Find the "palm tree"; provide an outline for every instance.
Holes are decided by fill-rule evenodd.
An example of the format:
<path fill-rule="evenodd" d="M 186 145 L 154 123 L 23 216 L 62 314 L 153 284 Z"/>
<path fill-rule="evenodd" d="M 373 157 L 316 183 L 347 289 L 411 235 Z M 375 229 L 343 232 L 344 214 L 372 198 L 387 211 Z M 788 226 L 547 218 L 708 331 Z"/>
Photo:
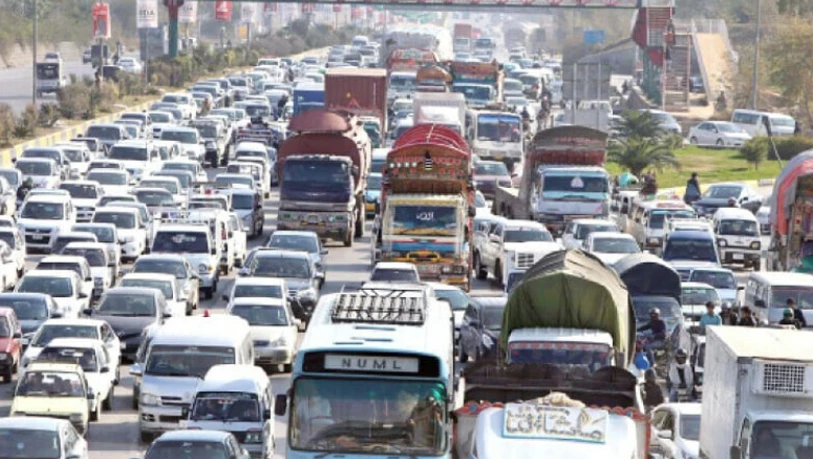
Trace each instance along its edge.
<path fill-rule="evenodd" d="M 656 138 L 639 138 L 631 137 L 612 144 L 609 149 L 608 156 L 609 160 L 616 163 L 626 169 L 632 174 L 639 177 L 645 169 L 654 168 L 660 171 L 667 167 L 679 168 L 679 164 L 672 150 L 671 146 L 663 142 Z"/>
<path fill-rule="evenodd" d="M 619 125 L 619 137 L 629 139 L 636 139 L 655 138 L 664 134 L 660 121 L 647 111 L 627 111 L 622 114 L 622 120 Z"/>

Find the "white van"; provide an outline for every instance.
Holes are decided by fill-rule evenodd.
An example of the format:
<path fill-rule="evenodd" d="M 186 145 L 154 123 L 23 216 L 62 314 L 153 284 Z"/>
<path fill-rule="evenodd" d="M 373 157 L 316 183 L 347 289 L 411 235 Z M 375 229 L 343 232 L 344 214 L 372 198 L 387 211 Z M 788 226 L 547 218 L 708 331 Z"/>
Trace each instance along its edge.
<path fill-rule="evenodd" d="M 749 134 L 753 137 L 760 136 L 766 136 L 767 132 L 764 123 L 763 118 L 768 118 L 773 136 L 785 136 L 793 135 L 795 130 L 796 120 L 791 116 L 775 113 L 737 109 L 733 111 L 731 122 L 741 127 Z"/>
<path fill-rule="evenodd" d="M 273 414 L 275 396 L 270 380 L 262 368 L 255 366 L 228 364 L 212 366 L 197 387 L 193 402 L 185 414 L 187 420 L 180 422 L 185 429 L 219 430 L 233 433 L 240 443 L 253 457 L 268 458 L 273 457 L 275 445 L 274 437 L 275 421 Z"/>
<path fill-rule="evenodd" d="M 663 245 L 666 234 L 666 221 L 671 218 L 696 218 L 696 213 L 693 208 L 682 201 L 678 200 L 652 201 L 641 201 L 635 200 L 628 211 L 631 218 L 627 218 L 627 230 L 635 239 L 642 249 L 658 252 Z"/>
<path fill-rule="evenodd" d="M 713 227 L 717 240 L 721 263 L 741 263 L 746 269 L 750 266 L 759 271 L 761 260 L 761 237 L 759 229 L 759 224 L 754 214 L 748 210 L 740 208 L 720 208 L 715 213 L 713 219 Z"/>
<path fill-rule="evenodd" d="M 206 299 L 210 299 L 216 290 L 219 279 L 219 261 L 221 257 L 221 234 L 218 230 L 216 239 L 206 224 L 169 224 L 162 224 L 156 233 L 151 250 L 153 254 L 171 254 L 184 256 L 195 269 L 200 278 L 200 288 L 204 293 Z"/>
<path fill-rule="evenodd" d="M 200 381 L 213 366 L 223 364 L 254 365 L 254 349 L 248 323 L 240 317 L 220 315 L 216 317 L 187 317 L 169 320 L 156 331 L 147 350 L 144 365 L 132 365 L 129 372 L 134 376 L 141 376 L 140 397 L 138 403 L 140 436 L 143 443 L 149 444 L 154 436 L 167 431 L 178 429 L 184 413 L 183 409 L 189 407 L 193 401 L 193 395 Z"/>
<path fill-rule="evenodd" d="M 754 316 L 760 323 L 769 324 L 776 324 L 782 319 L 787 300 L 792 298 L 797 306 L 803 313 L 808 324 L 813 324 L 813 276 L 805 273 L 781 272 L 754 272 L 750 273 L 749 277 L 746 283 L 744 304 L 752 309 Z"/>

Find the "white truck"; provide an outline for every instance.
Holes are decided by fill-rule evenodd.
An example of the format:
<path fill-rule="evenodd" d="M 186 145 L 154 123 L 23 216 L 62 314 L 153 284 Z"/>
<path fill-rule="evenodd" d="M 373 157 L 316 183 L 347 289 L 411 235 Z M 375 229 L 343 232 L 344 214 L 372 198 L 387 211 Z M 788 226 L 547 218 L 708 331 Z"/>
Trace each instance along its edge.
<path fill-rule="evenodd" d="M 700 457 L 708 459 L 797 458 L 810 457 L 813 446 L 813 358 L 809 351 L 812 339 L 807 332 L 774 328 L 725 327 L 707 327 L 703 390 L 700 441 Z"/>
<path fill-rule="evenodd" d="M 565 122 L 571 125 L 577 125 L 592 128 L 604 132 L 609 132 L 611 128 L 611 121 L 613 114 L 612 106 L 609 101 L 584 100 L 580 102 L 577 107 L 566 110 L 564 117 Z"/>
<path fill-rule="evenodd" d="M 415 125 L 424 124 L 440 124 L 450 128 L 462 135 L 465 133 L 465 125 L 466 105 L 465 96 L 460 93 L 432 93 L 416 92 L 413 97 L 413 105 L 414 121 Z"/>
<path fill-rule="evenodd" d="M 522 119 L 520 115 L 515 113 L 490 110 L 472 110 L 467 113 L 467 139 L 471 146 L 473 153 L 481 159 L 488 160 L 501 161 L 505 163 L 509 171 L 513 171 L 514 165 L 522 162 L 524 149 L 524 136 Z"/>
<path fill-rule="evenodd" d="M 510 273 L 517 271 L 525 271 L 547 254 L 563 249 L 560 243 L 555 242 L 552 236 L 545 226 L 540 223 L 532 221 L 498 219 L 494 224 L 490 226 L 488 234 L 481 234 L 474 237 L 476 241 L 473 253 L 473 261 L 475 273 L 478 279 L 485 280 L 490 272 L 501 285 L 506 285 Z"/>

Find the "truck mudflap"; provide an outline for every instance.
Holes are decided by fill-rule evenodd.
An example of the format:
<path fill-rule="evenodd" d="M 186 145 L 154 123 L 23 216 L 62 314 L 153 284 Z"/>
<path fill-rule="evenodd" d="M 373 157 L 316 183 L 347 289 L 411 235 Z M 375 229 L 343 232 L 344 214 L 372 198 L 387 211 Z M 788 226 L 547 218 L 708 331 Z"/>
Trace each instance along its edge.
<path fill-rule="evenodd" d="M 636 377 L 624 369 L 613 367 L 605 367 L 591 374 L 580 368 L 568 365 L 520 364 L 503 365 L 492 361 L 480 361 L 472 364 L 463 371 L 466 384 L 464 399 L 470 401 L 454 412 L 454 422 L 453 439 L 458 457 L 466 457 L 471 448 L 472 433 L 475 429 L 477 414 L 490 407 L 502 407 L 504 403 L 533 400 L 549 396 L 553 393 L 562 393 L 588 407 L 602 409 L 614 414 L 631 418 L 637 427 L 638 459 L 646 459 L 651 435 L 649 417 L 643 411 Z"/>

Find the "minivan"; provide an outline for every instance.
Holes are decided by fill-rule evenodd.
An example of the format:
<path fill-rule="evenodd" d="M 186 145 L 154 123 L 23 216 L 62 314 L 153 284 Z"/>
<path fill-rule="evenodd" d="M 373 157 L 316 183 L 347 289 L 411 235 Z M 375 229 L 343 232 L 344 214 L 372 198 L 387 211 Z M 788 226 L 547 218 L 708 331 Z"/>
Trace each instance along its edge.
<path fill-rule="evenodd" d="M 761 237 L 759 229 L 759 224 L 754 214 L 748 210 L 740 208 L 720 208 L 715 213 L 713 219 L 713 226 L 717 239 L 720 257 L 723 263 L 741 263 L 745 268 L 752 267 L 758 270 L 761 263 Z"/>
<path fill-rule="evenodd" d="M 664 247 L 662 258 L 671 265 L 679 273 L 682 282 L 687 281 L 693 269 L 704 267 L 720 267 L 717 245 L 713 234 L 707 231 L 689 230 L 670 233 L 667 237 Z"/>
<path fill-rule="evenodd" d="M 783 312 L 787 307 L 787 299 L 793 299 L 797 308 L 801 310 L 808 323 L 813 323 L 813 276 L 805 273 L 781 272 L 761 272 L 755 271 L 750 274 L 746 283 L 744 304 L 752 309 L 755 317 L 761 324 L 777 324 L 783 317 Z"/>
<path fill-rule="evenodd" d="M 786 115 L 774 113 L 739 109 L 733 110 L 731 122 L 741 127 L 749 134 L 753 137 L 767 135 L 764 118 L 768 118 L 771 128 L 771 134 L 775 136 L 785 136 L 793 135 L 795 130 L 796 121 L 793 117 Z"/>

